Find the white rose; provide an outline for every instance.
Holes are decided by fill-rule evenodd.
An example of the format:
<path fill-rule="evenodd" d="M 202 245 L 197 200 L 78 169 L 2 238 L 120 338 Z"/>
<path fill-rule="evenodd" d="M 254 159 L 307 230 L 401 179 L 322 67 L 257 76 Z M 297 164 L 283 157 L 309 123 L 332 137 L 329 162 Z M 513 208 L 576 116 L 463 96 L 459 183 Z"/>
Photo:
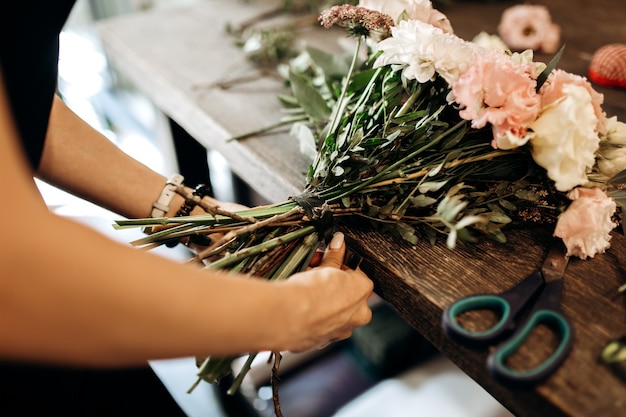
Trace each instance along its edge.
<path fill-rule="evenodd" d="M 530 140 L 532 155 L 537 164 L 547 170 L 548 177 L 555 181 L 556 188 L 560 191 L 567 191 L 577 186 L 587 183 L 587 172 L 595 163 L 595 153 L 599 145 L 599 137 L 595 130 L 598 120 L 595 114 L 589 92 L 583 87 L 572 84 L 563 85 L 564 96 L 545 107 L 537 120 L 531 124 L 530 128 L 535 132 L 535 136 Z"/>
<path fill-rule="evenodd" d="M 606 120 L 607 135 L 602 138 L 598 152 L 598 156 L 597 165 L 600 172 L 609 178 L 626 169 L 626 123 L 618 121 L 616 117 L 612 117 Z"/>

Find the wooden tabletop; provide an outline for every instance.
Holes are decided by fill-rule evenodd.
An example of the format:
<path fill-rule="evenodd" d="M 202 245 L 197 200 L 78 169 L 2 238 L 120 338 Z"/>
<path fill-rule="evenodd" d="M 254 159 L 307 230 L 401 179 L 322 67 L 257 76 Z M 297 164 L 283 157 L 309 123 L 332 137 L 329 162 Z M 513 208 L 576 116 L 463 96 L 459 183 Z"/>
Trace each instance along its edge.
<path fill-rule="evenodd" d="M 609 340 L 626 334 L 626 296 L 618 293 L 618 287 L 626 282 L 626 240 L 615 232 L 609 252 L 586 261 L 572 259 L 566 272 L 562 307 L 573 323 L 576 337 L 572 352 L 561 368 L 544 383 L 532 390 L 510 390 L 495 383 L 484 369 L 487 350 L 472 350 L 449 340 L 441 330 L 441 311 L 456 298 L 478 292 L 499 292 L 518 282 L 540 265 L 550 238 L 550 230 L 542 228 L 509 231 L 506 245 L 485 241 L 475 246 L 472 252 L 447 249 L 443 243 L 432 246 L 425 240 L 413 246 L 372 229 L 363 223 L 344 227 L 351 246 L 366 258 L 361 266 L 375 282 L 377 293 L 396 307 L 404 318 L 453 361 L 517 416 L 626 416 L 626 384 L 598 361 L 599 354 Z M 187 8 L 151 11 L 107 20 L 98 24 L 102 40 L 113 66 L 202 144 L 219 152 L 229 161 L 234 171 L 267 200 L 277 202 L 301 192 L 309 162 L 299 151 L 297 143 L 285 133 L 231 142 L 227 138 L 266 126 L 281 118 L 280 105 L 275 96 L 285 88 L 280 81 L 269 77 L 223 89 L 211 86 L 235 76 L 250 74 L 254 67 L 247 62 L 224 29 L 226 23 L 236 23 L 270 8 L 269 1 L 260 1 L 209 0 Z M 614 42 L 626 43 L 626 7 L 621 0 L 537 0 L 534 4 L 547 4 L 555 22 L 562 26 L 562 40 L 568 45 L 559 67 L 585 76 L 591 55 L 599 46 Z M 501 1 L 482 2 L 455 0 L 442 7 L 460 36 L 469 39 L 482 30 L 494 33 L 503 9 L 517 2 Z M 626 91 L 598 88 L 605 96 L 606 113 L 626 122 Z M 318 29 L 304 36 L 319 47 L 334 44 L 338 38 Z M 528 358 L 546 353 L 523 348 L 519 354 Z"/>

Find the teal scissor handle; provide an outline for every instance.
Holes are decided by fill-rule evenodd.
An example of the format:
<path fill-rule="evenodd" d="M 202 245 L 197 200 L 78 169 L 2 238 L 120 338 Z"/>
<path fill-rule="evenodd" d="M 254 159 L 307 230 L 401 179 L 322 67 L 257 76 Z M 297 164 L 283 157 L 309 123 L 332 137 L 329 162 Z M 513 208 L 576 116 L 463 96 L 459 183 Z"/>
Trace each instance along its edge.
<path fill-rule="evenodd" d="M 544 281 L 540 272 L 536 271 L 514 287 L 509 290 L 499 294 L 483 294 L 473 295 L 459 299 L 445 309 L 442 318 L 442 325 L 444 330 L 449 337 L 458 342 L 474 347 L 480 347 L 492 344 L 499 341 L 511 332 L 515 326 L 514 321 L 519 313 L 543 285 Z M 500 316 L 499 320 L 492 326 L 485 330 L 475 331 L 463 327 L 457 319 L 461 314 L 474 310 L 491 310 Z"/>
<path fill-rule="evenodd" d="M 546 283 L 542 292 L 527 319 L 512 336 L 490 353 L 487 359 L 487 367 L 492 376 L 500 383 L 511 387 L 522 388 L 534 385 L 544 380 L 558 368 L 567 357 L 573 344 L 574 332 L 569 321 L 559 308 L 559 302 L 563 284 L 562 280 Z M 506 365 L 506 359 L 518 350 L 536 327 L 543 324 L 554 330 L 559 336 L 558 346 L 546 360 L 532 368 L 527 370 L 515 370 Z"/>

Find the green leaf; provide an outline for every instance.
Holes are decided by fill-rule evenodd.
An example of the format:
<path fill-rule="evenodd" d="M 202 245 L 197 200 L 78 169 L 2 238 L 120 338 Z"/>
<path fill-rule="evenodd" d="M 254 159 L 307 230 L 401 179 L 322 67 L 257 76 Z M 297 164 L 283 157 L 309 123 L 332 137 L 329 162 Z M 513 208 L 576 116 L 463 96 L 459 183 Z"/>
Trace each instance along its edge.
<path fill-rule="evenodd" d="M 611 197 L 619 204 L 624 208 L 626 208 L 626 190 L 621 190 L 609 193 L 610 197 Z"/>
<path fill-rule="evenodd" d="M 489 221 L 495 223 L 505 224 L 509 223 L 513 220 L 503 212 L 495 211 L 497 212 L 491 212 L 489 215 Z"/>
<path fill-rule="evenodd" d="M 615 184 L 613 185 L 621 184 L 625 184 L 626 182 L 626 170 L 622 170 L 612 177 L 609 181 L 610 184 Z"/>
<path fill-rule="evenodd" d="M 327 77 L 342 78 L 348 71 L 350 65 L 349 58 L 343 58 L 335 54 L 331 54 L 311 46 L 306 47 L 306 51 L 309 55 L 311 59 L 323 72 Z"/>
<path fill-rule="evenodd" d="M 520 190 L 515 191 L 515 196 L 520 199 L 523 200 L 534 202 L 536 202 L 540 200 L 540 196 L 536 193 L 532 191 L 520 189 Z"/>
<path fill-rule="evenodd" d="M 538 92 L 542 86 L 547 80 L 550 74 L 556 67 L 565 49 L 565 44 L 561 48 L 548 64 L 542 72 L 537 78 L 536 83 L 537 81 L 536 90 Z"/>
<path fill-rule="evenodd" d="M 403 222 L 396 222 L 396 229 L 402 238 L 412 244 L 416 244 L 418 242 L 418 238 L 415 234 L 415 228 Z"/>
<path fill-rule="evenodd" d="M 411 203 L 417 207 L 425 207 L 430 206 L 436 203 L 437 199 L 421 194 L 417 196 L 410 199 Z"/>
<path fill-rule="evenodd" d="M 289 79 L 293 93 L 298 102 L 313 121 L 322 122 L 326 120 L 330 117 L 331 111 L 327 104 L 326 100 L 321 96 L 317 90 L 310 85 L 305 77 L 294 72 L 290 71 Z"/>
<path fill-rule="evenodd" d="M 499 199 L 499 204 L 503 207 L 509 210 L 513 211 L 517 210 L 517 207 L 512 203 L 507 200 L 501 199 L 500 201 Z"/>

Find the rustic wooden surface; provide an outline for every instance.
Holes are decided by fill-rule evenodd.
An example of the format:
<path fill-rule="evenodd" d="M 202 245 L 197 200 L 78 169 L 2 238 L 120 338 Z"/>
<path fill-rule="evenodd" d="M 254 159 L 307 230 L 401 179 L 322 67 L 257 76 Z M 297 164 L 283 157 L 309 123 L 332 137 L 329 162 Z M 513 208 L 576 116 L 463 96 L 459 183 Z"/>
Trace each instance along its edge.
<path fill-rule="evenodd" d="M 377 293 L 394 305 L 406 320 L 517 416 L 626 416 L 626 384 L 597 361 L 601 349 L 610 340 L 626 333 L 626 297 L 616 291 L 626 280 L 626 240 L 616 232 L 609 252 L 586 261 L 572 259 L 566 273 L 562 307 L 573 323 L 576 338 L 572 352 L 562 367 L 547 381 L 531 391 L 509 390 L 493 382 L 485 370 L 486 350 L 471 350 L 451 341 L 443 335 L 440 325 L 442 310 L 456 298 L 478 292 L 499 292 L 518 282 L 541 263 L 551 233 L 545 228 L 526 228 L 509 232 L 506 245 L 483 241 L 471 251 L 451 251 L 441 244 L 432 247 L 425 240 L 413 246 L 376 231 L 364 223 L 344 228 L 352 247 L 366 258 L 361 266 L 375 281 Z M 103 42 L 115 67 L 201 143 L 222 153 L 240 176 L 269 201 L 280 201 L 302 190 L 307 161 L 286 133 L 228 143 L 226 138 L 268 125 L 280 118 L 280 106 L 275 98 L 283 87 L 280 81 L 267 78 L 226 90 L 208 87 L 213 83 L 252 71 L 223 29 L 227 22 L 238 22 L 269 8 L 268 2 L 257 0 L 245 4 L 234 0 L 212 0 L 190 8 L 143 13 L 104 21 L 99 26 Z M 559 67 L 585 76 L 591 55 L 599 46 L 614 42 L 626 43 L 626 7 L 622 0 L 538 0 L 532 3 L 548 5 L 554 21 L 562 26 L 562 39 L 567 46 Z M 517 2 L 456 0 L 447 2 L 442 9 L 450 18 L 458 35 L 468 40 L 482 30 L 494 33 L 503 9 Z M 605 96 L 606 113 L 626 121 L 626 91 L 598 88 Z M 325 32 L 308 33 L 307 38 L 325 47 L 336 42 Z M 534 349 L 523 349 L 526 357 L 540 356 L 546 352 Z"/>

